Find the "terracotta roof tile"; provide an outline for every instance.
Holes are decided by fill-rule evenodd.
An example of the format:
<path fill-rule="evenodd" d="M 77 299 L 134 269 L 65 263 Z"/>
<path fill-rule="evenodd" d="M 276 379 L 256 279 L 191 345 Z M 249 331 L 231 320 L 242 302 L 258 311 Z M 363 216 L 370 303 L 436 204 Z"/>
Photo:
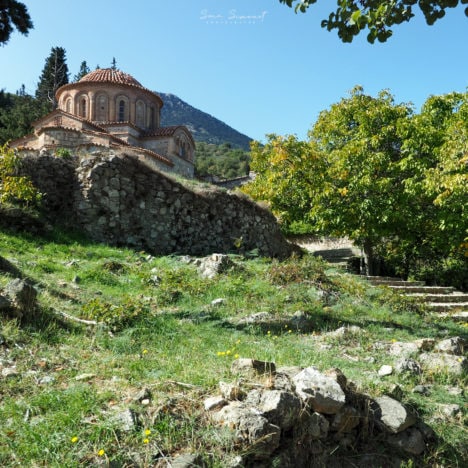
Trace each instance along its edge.
<path fill-rule="evenodd" d="M 115 70 L 111 68 L 106 68 L 104 69 L 97 69 L 89 73 L 80 79 L 79 82 L 108 82 L 112 83 L 132 85 L 144 88 L 136 79 L 129 74 L 123 72 L 119 70 Z"/>

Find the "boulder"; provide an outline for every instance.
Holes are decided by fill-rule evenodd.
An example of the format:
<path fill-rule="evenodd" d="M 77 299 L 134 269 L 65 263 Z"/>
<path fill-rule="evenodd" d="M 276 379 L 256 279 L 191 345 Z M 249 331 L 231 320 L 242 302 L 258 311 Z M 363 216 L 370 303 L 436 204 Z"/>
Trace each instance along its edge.
<path fill-rule="evenodd" d="M 397 373 L 410 373 L 408 374 L 418 375 L 422 373 L 421 367 L 418 362 L 411 358 L 402 358 L 397 361 L 395 365 L 395 369 Z"/>
<path fill-rule="evenodd" d="M 5 288 L 5 292 L 13 306 L 15 315 L 19 318 L 31 319 L 36 308 L 36 301 L 37 293 L 33 286 L 26 280 L 16 278 L 8 283 Z"/>
<path fill-rule="evenodd" d="M 217 275 L 227 271 L 235 267 L 236 265 L 229 257 L 228 255 L 215 253 L 207 257 L 197 260 L 195 263 L 201 276 L 205 278 L 213 278 Z"/>
<path fill-rule="evenodd" d="M 465 342 L 462 338 L 457 336 L 443 340 L 437 343 L 434 348 L 434 352 L 440 352 L 459 356 L 463 355 L 464 348 Z"/>
<path fill-rule="evenodd" d="M 412 414 L 408 412 L 406 408 L 401 403 L 394 399 L 384 395 L 375 399 L 373 407 L 376 419 L 381 421 L 387 430 L 392 433 L 398 433 L 413 425 L 416 421 L 416 417 Z"/>
<path fill-rule="evenodd" d="M 331 430 L 344 433 L 352 431 L 359 423 L 361 418 L 359 412 L 353 407 L 349 405 L 344 405 L 333 417 L 331 425 Z"/>
<path fill-rule="evenodd" d="M 213 420 L 224 426 L 235 430 L 235 438 L 237 442 L 247 444 L 250 455 L 255 459 L 268 459 L 273 452 L 278 448 L 281 434 L 281 429 L 277 426 L 272 424 L 254 408 L 247 407 L 239 402 L 233 402 L 212 415 Z"/>
<path fill-rule="evenodd" d="M 467 358 L 451 354 L 443 353 L 423 353 L 419 356 L 419 360 L 424 370 L 449 374 L 459 376 L 466 372 L 468 366 L 468 362 Z"/>
<path fill-rule="evenodd" d="M 298 397 L 291 393 L 279 390 L 266 390 L 262 392 L 259 403 L 257 407 L 261 412 L 271 423 L 280 427 L 286 430 L 290 429 L 296 421 L 302 409 L 302 402 Z"/>
<path fill-rule="evenodd" d="M 248 358 L 240 358 L 232 362 L 231 368 L 231 373 L 238 375 L 245 375 L 250 376 L 255 375 L 274 374 L 276 370 L 275 364 L 271 362 L 266 362 Z"/>
<path fill-rule="evenodd" d="M 328 414 L 336 414 L 345 403 L 345 394 L 339 384 L 332 378 L 321 373 L 314 367 L 308 367 L 292 378 L 296 388 L 296 392 L 303 401 L 317 412 Z"/>
<path fill-rule="evenodd" d="M 412 455 L 419 455 L 423 453 L 426 447 L 423 435 L 421 433 L 416 427 L 412 427 L 402 432 L 388 437 L 387 442 L 390 445 Z"/>

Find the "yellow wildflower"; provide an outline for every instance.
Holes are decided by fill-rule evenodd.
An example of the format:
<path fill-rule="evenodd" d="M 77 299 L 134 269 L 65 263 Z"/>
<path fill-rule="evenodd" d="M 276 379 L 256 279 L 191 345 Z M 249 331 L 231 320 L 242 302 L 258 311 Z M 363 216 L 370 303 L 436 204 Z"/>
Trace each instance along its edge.
<path fill-rule="evenodd" d="M 147 438 L 146 437 L 143 441 L 144 444 L 148 444 L 149 443 L 149 439 Z"/>
<path fill-rule="evenodd" d="M 235 354 L 234 357 L 236 359 L 240 358 L 239 357 L 239 354 Z"/>
<path fill-rule="evenodd" d="M 149 436 L 151 434 L 151 430 L 150 429 L 146 429 L 144 432 L 146 436 Z"/>
<path fill-rule="evenodd" d="M 97 456 L 103 456 L 105 455 L 105 451 L 104 449 L 100 449 L 97 454 L 99 455 Z"/>
<path fill-rule="evenodd" d="M 76 436 L 75 436 L 71 438 L 71 442 L 74 443 L 76 443 L 78 441 L 78 437 Z"/>

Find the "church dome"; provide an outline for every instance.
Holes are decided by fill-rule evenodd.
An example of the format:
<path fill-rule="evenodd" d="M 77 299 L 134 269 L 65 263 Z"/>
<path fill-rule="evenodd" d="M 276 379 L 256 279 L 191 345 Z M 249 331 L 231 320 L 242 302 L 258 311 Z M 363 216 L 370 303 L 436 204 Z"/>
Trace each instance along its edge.
<path fill-rule="evenodd" d="M 143 88 L 140 82 L 130 75 L 119 70 L 110 68 L 105 68 L 103 69 L 97 69 L 89 73 L 82 77 L 79 81 L 80 83 L 85 82 L 123 84 Z"/>

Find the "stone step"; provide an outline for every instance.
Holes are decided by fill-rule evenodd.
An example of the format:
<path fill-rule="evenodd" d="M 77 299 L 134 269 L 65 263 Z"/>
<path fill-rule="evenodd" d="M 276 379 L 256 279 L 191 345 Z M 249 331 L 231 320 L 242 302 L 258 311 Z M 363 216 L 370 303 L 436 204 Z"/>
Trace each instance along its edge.
<path fill-rule="evenodd" d="M 385 276 L 372 276 L 366 275 L 368 276 L 361 276 L 364 278 L 369 281 L 391 281 L 404 282 L 406 281 L 400 278 Z"/>
<path fill-rule="evenodd" d="M 399 286 L 395 285 L 396 286 L 390 286 L 391 289 L 402 294 L 426 293 L 427 294 L 450 294 L 456 291 L 453 287 L 431 286 L 421 286 L 403 285 Z"/>
<path fill-rule="evenodd" d="M 396 286 L 400 287 L 423 286 L 425 285 L 425 282 L 421 281 L 407 281 L 396 279 L 392 279 L 394 280 L 370 280 L 371 284 L 378 286 L 387 286 L 389 287 Z"/>
<path fill-rule="evenodd" d="M 438 317 L 449 318 L 455 321 L 464 322 L 468 323 L 468 311 L 463 311 L 459 312 L 454 312 L 442 313 L 438 314 Z"/>
<path fill-rule="evenodd" d="M 450 294 L 441 294 L 419 293 L 414 293 L 406 294 L 407 297 L 411 297 L 417 299 L 427 302 L 440 303 L 463 303 L 468 302 L 468 294 L 458 292 L 454 292 Z"/>
<path fill-rule="evenodd" d="M 443 302 L 429 302 L 425 305 L 432 311 L 441 312 L 446 312 L 450 311 L 457 312 L 462 312 L 468 310 L 468 302 L 453 303 Z"/>

